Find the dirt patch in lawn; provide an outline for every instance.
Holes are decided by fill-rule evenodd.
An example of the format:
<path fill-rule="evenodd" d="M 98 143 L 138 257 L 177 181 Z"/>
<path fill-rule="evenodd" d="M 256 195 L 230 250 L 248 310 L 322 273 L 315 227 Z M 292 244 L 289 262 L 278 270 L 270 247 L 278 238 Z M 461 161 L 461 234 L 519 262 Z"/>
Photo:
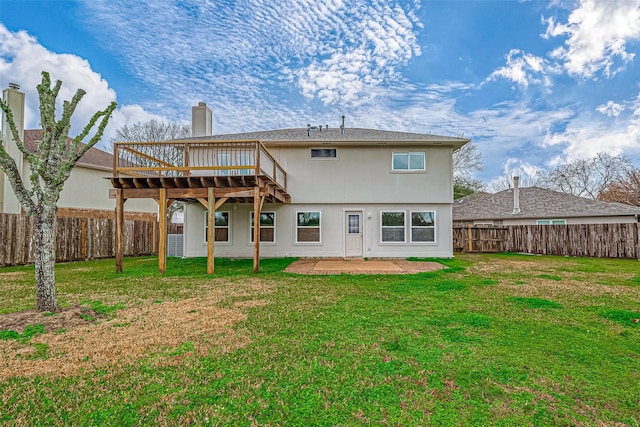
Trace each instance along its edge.
<path fill-rule="evenodd" d="M 249 337 L 236 332 L 232 326 L 247 319 L 248 308 L 269 304 L 264 297 L 271 287 L 259 283 L 220 288 L 201 297 L 171 302 L 157 303 L 146 301 L 134 307 L 117 310 L 117 317 L 109 319 L 88 312 L 86 308 L 73 307 L 51 316 L 32 311 L 0 315 L 0 328 L 22 332 L 27 325 L 43 324 L 47 333 L 35 336 L 26 342 L 16 339 L 0 340 L 0 383 L 12 377 L 50 376 L 68 376 L 107 367 L 113 368 L 134 363 L 139 359 L 148 358 L 159 364 L 172 364 L 175 357 L 184 357 L 185 353 L 204 355 L 214 352 L 218 354 L 241 348 L 250 342 Z M 252 296 L 230 307 L 222 307 L 220 303 L 229 296 Z M 80 314 L 93 315 L 97 320 L 91 321 Z"/>

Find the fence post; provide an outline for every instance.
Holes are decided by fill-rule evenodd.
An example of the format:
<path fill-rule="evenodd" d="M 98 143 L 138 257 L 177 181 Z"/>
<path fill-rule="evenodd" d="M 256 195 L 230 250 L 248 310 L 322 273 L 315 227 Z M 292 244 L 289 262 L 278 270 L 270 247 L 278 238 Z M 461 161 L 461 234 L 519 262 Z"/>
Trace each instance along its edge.
<path fill-rule="evenodd" d="M 467 240 L 468 244 L 468 250 L 469 252 L 473 252 L 473 248 L 472 229 L 472 225 L 470 224 L 468 224 Z"/>

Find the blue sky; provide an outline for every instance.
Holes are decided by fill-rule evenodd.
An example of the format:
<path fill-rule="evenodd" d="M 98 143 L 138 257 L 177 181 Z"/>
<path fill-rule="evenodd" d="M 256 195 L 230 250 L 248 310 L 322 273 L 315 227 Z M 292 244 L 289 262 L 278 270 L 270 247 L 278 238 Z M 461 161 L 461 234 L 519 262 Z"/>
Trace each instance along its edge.
<path fill-rule="evenodd" d="M 304 126 L 308 123 L 338 126 L 344 113 L 348 127 L 362 127 L 470 137 L 483 154 L 484 170 L 475 175 L 487 183 L 506 174 L 525 174 L 602 151 L 626 155 L 640 167 L 640 57 L 640 0 L 515 1 L 321 0 L 256 0 L 234 1 L 194 0 L 128 0 L 52 1 L 0 0 L 0 87 L 16 81 L 27 94 L 27 128 L 38 127 L 36 86 L 43 68 L 64 82 L 63 96 L 68 99 L 79 86 L 88 92 L 76 115 L 76 133 L 91 114 L 115 99 L 120 105 L 107 131 L 107 139 L 121 125 L 156 118 L 188 122 L 192 105 L 204 100 L 214 111 L 214 134 Z"/>

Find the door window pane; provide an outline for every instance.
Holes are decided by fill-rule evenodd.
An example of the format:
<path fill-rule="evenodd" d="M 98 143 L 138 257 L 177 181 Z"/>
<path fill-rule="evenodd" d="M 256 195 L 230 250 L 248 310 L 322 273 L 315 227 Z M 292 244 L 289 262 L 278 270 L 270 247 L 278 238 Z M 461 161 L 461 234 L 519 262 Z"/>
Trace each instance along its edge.
<path fill-rule="evenodd" d="M 348 233 L 351 234 L 359 234 L 360 232 L 360 215 L 356 214 L 349 214 L 348 217 Z"/>

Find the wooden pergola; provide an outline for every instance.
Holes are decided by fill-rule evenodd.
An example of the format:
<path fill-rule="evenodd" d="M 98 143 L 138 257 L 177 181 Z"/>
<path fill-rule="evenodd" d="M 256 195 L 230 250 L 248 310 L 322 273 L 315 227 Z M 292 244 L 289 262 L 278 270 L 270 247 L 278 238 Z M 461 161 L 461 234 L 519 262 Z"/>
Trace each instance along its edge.
<path fill-rule="evenodd" d="M 163 275 L 166 271 L 167 235 L 167 208 L 177 200 L 200 203 L 207 209 L 208 226 L 207 237 L 207 274 L 214 274 L 215 211 L 227 201 L 243 203 L 253 203 L 254 216 L 253 239 L 254 243 L 253 258 L 253 271 L 258 274 L 260 249 L 260 214 L 265 201 L 272 203 L 290 203 L 290 197 L 286 190 L 286 173 L 260 141 L 214 141 L 193 139 L 158 143 L 142 142 L 138 143 L 118 142 L 114 143 L 114 158 L 111 197 L 116 199 L 116 272 L 122 272 L 124 251 L 124 205 L 126 200 L 136 198 L 153 198 L 159 205 L 159 226 L 158 269 Z"/>

